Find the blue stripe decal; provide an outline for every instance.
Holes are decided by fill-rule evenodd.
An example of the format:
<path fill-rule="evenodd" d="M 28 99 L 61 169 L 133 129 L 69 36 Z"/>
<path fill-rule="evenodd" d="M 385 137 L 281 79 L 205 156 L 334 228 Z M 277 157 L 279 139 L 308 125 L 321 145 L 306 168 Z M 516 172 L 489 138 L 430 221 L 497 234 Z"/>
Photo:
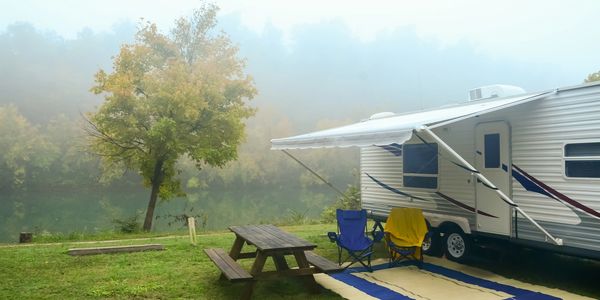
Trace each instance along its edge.
<path fill-rule="evenodd" d="M 551 198 L 555 198 L 552 195 L 535 183 L 516 170 L 514 168 L 512 171 L 512 175 L 514 179 L 518 181 L 527 191 L 533 192 L 545 195 Z"/>
<path fill-rule="evenodd" d="M 457 271 L 429 263 L 424 262 L 421 268 L 427 271 L 470 284 L 476 285 L 481 287 L 506 293 L 513 296 L 506 299 L 527 300 L 560 300 L 560 298 L 538 292 L 515 287 L 479 278 Z M 365 272 L 368 270 L 363 267 L 355 267 L 347 270 L 343 273 L 339 273 L 335 275 L 352 273 L 353 272 Z M 375 271 L 389 268 L 387 264 L 380 264 L 371 268 Z M 407 261 L 399 263 L 400 266 L 415 265 L 415 262 L 411 261 Z M 356 287 L 362 290 L 359 285 L 354 287 Z M 411 299 L 409 298 L 397 298 L 400 299 Z M 334 277 L 334 275 L 329 275 Z"/>
<path fill-rule="evenodd" d="M 402 156 L 402 145 L 395 143 L 393 143 L 389 145 L 378 146 L 388 151 L 394 155 L 397 156 Z"/>
<path fill-rule="evenodd" d="M 369 295 L 378 299 L 390 300 L 397 299 L 413 299 L 389 289 L 353 275 L 346 271 L 341 273 L 334 274 L 330 274 L 330 276 L 349 285 L 354 287 L 363 292 Z"/>
<path fill-rule="evenodd" d="M 518 174 L 522 176 L 533 185 L 537 188 L 531 190 L 548 196 L 566 205 L 567 204 L 576 208 L 590 215 L 600 219 L 600 212 L 597 211 L 579 202 L 572 199 L 549 186 L 524 171 L 517 166 L 513 164 L 513 169 L 518 172 Z M 528 190 L 530 189 L 524 186 Z"/>
<path fill-rule="evenodd" d="M 384 183 L 378 180 L 369 174 L 367 173 L 365 173 L 367 176 L 379 185 L 384 188 L 390 191 L 406 197 L 410 197 L 415 199 L 427 201 L 426 199 L 420 197 L 414 196 L 410 194 L 403 192 Z"/>
<path fill-rule="evenodd" d="M 502 169 L 506 172 L 508 172 L 508 168 L 506 164 L 502 164 Z"/>

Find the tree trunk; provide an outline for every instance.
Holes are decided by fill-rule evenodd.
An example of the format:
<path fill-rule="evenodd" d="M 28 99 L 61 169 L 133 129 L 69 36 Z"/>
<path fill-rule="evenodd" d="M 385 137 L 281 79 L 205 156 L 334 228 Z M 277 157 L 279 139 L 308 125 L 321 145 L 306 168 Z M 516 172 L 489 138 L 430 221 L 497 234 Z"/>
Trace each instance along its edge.
<path fill-rule="evenodd" d="M 154 216 L 154 211 L 157 200 L 160 187 L 162 183 L 162 179 L 163 175 L 162 169 L 163 161 L 157 161 L 155 165 L 153 177 L 151 181 L 152 186 L 150 198 L 148 205 L 144 223 L 143 228 L 144 231 L 150 231 L 152 227 L 152 224 Z"/>

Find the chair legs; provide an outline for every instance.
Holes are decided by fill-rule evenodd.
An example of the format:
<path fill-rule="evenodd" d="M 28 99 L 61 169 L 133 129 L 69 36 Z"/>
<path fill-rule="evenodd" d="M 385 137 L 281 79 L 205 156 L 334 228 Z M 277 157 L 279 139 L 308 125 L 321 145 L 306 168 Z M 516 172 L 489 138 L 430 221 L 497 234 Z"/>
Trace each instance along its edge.
<path fill-rule="evenodd" d="M 373 252 L 372 245 L 364 250 L 359 252 L 357 251 L 353 251 L 347 250 L 349 255 L 342 261 L 341 257 L 342 249 L 341 247 L 338 247 L 338 262 L 341 267 L 343 261 L 348 261 L 352 257 L 351 263 L 344 267 L 344 269 L 350 268 L 349 267 L 358 262 L 370 272 L 372 272 L 371 261 L 371 256 Z M 365 265 L 364 259 L 367 258 L 367 262 Z"/>
<path fill-rule="evenodd" d="M 423 255 L 421 250 L 419 253 L 418 258 L 416 253 L 418 249 L 416 247 L 404 248 L 399 248 L 393 245 L 388 245 L 389 249 L 389 260 L 388 264 L 390 268 L 396 263 L 398 263 L 404 260 L 413 260 L 417 262 L 417 267 L 422 268 L 423 262 Z"/>

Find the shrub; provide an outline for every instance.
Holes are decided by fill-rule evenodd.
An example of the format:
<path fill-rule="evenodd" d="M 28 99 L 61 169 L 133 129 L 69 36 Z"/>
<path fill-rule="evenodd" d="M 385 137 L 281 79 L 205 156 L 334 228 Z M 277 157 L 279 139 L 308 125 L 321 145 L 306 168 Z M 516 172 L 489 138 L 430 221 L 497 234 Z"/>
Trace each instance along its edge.
<path fill-rule="evenodd" d="M 321 215 L 323 222 L 330 223 L 335 221 L 336 217 L 336 209 L 356 210 L 360 209 L 361 205 L 361 200 L 360 189 L 356 186 L 352 185 L 348 185 L 348 188 L 344 191 L 344 195 L 337 198 L 335 203 L 325 208 Z"/>
<path fill-rule="evenodd" d="M 128 218 L 122 219 L 113 219 L 113 224 L 115 224 L 115 229 L 117 232 L 126 233 L 135 233 L 140 232 L 142 227 L 141 222 L 137 219 L 139 219 L 139 214 L 135 214 L 134 216 Z"/>

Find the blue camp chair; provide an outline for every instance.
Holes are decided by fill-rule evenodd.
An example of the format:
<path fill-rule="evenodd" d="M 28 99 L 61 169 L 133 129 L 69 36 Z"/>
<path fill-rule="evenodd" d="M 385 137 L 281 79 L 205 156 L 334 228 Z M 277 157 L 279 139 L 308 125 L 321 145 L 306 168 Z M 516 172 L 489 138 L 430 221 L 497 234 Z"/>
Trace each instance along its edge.
<path fill-rule="evenodd" d="M 357 262 L 372 272 L 371 263 L 371 255 L 373 252 L 373 241 L 366 236 L 367 216 L 366 210 L 345 210 L 337 209 L 336 214 L 338 229 L 338 233 L 334 232 L 328 232 L 328 236 L 331 242 L 335 242 L 338 247 L 338 263 L 341 267 L 342 262 L 348 261 L 348 259 L 352 259 L 351 263 L 345 267 L 345 269 Z M 346 259 L 342 260 L 342 255 L 343 249 L 347 251 L 349 255 Z M 367 263 L 363 262 L 366 257 Z"/>

